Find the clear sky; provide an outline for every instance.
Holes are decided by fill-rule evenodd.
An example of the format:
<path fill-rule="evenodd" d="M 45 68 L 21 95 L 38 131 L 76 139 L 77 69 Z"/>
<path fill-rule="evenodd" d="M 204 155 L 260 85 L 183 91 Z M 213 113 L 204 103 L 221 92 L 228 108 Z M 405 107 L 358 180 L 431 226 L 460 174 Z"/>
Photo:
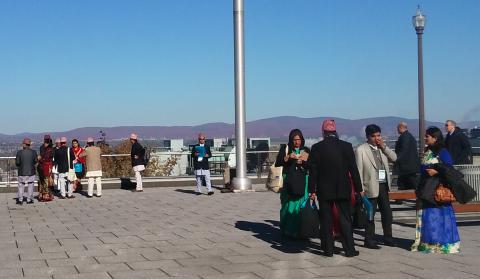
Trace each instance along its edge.
<path fill-rule="evenodd" d="M 88 126 L 154 125 L 192 125 L 210 122 L 234 122 L 233 47 L 233 17 L 231 0 L 81 0 L 0 0 L 0 95 L 2 104 L 0 111 L 0 133 L 9 134 L 24 132 L 61 131 Z M 305 117 L 332 116 L 354 119 L 381 116 L 417 117 L 417 40 L 411 20 L 419 3 L 427 17 L 424 39 L 426 114 L 427 120 L 442 121 L 448 118 L 459 120 L 480 120 L 480 0 L 420 0 L 415 1 L 345 0 L 245 0 L 246 80 L 247 120 L 286 115 Z"/>

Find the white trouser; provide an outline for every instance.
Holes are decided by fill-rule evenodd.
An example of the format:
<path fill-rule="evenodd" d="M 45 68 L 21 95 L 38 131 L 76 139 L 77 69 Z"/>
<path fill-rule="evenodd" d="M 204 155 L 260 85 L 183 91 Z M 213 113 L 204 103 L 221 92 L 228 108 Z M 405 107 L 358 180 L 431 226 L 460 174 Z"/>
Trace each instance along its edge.
<path fill-rule="evenodd" d="M 33 200 L 33 194 L 34 182 L 35 176 L 19 176 L 18 179 L 18 196 L 17 194 L 18 201 L 22 202 L 23 200 L 25 188 L 28 184 L 28 190 L 26 198 L 28 202 L 29 201 Z"/>
<path fill-rule="evenodd" d="M 101 196 L 102 194 L 102 187 L 101 176 L 97 176 L 99 177 L 88 177 L 88 196 L 93 196 L 94 184 L 95 183 L 96 183 L 97 189 L 97 196 Z"/>
<path fill-rule="evenodd" d="M 136 190 L 141 191 L 139 190 L 143 190 L 143 185 L 142 180 L 141 171 L 145 170 L 145 166 L 143 165 L 136 165 L 138 166 L 134 166 L 133 169 L 135 173 L 136 185 Z"/>
<path fill-rule="evenodd" d="M 58 182 L 59 187 L 61 196 L 64 197 L 66 196 L 66 185 L 68 189 L 68 191 L 67 196 L 73 196 L 73 189 L 72 184 L 69 180 L 68 182 L 68 172 L 66 173 L 59 173 Z"/>
<path fill-rule="evenodd" d="M 59 181 L 59 174 L 57 173 L 53 173 L 53 179 L 54 189 L 56 190 L 60 190 Z"/>
<path fill-rule="evenodd" d="M 210 192 L 212 191 L 210 178 L 210 172 L 209 170 L 197 169 L 199 170 L 195 170 L 197 190 L 197 192 L 201 192 L 202 181 L 202 177 L 205 177 L 206 186 L 208 190 L 208 192 Z"/>

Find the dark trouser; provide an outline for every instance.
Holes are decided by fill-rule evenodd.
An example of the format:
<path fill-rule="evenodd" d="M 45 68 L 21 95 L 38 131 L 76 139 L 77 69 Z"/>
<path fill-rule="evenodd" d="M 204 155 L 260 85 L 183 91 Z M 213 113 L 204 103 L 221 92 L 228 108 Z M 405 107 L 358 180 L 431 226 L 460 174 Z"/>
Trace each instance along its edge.
<path fill-rule="evenodd" d="M 325 253 L 333 253 L 334 247 L 334 239 L 332 234 L 333 216 L 331 208 L 331 205 L 334 201 L 339 213 L 339 221 L 341 229 L 342 235 L 342 241 L 343 247 L 346 253 L 351 253 L 355 250 L 354 245 L 351 216 L 351 202 L 348 200 L 336 200 L 332 201 L 319 201 L 320 231 L 320 236 Z"/>
<path fill-rule="evenodd" d="M 388 239 L 392 239 L 392 224 L 393 220 L 392 211 L 390 207 L 389 196 L 388 197 L 387 184 L 382 182 L 379 186 L 379 196 L 376 198 L 369 198 L 373 208 L 374 216 L 377 209 L 377 204 L 381 215 L 381 219 L 383 230 L 384 237 Z M 371 242 L 369 243 L 374 242 L 375 232 L 375 223 L 373 219 L 372 221 L 368 221 L 365 230 L 365 243 Z"/>
<path fill-rule="evenodd" d="M 418 176 L 416 173 L 411 173 L 409 174 L 400 174 L 399 173 L 397 183 L 399 191 L 400 190 L 416 189 L 418 186 L 419 177 Z"/>

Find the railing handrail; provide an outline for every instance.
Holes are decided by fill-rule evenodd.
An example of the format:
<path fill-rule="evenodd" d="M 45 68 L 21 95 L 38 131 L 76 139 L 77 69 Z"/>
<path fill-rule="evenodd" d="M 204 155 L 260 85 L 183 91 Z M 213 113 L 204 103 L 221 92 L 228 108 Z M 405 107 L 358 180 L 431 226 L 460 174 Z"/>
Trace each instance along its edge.
<path fill-rule="evenodd" d="M 163 151 L 161 152 L 154 152 L 150 154 L 154 156 L 157 154 L 160 155 L 191 155 L 191 151 Z M 272 150 L 267 150 L 263 151 L 248 151 L 245 153 L 250 154 L 262 154 L 267 153 L 269 154 L 278 153 L 278 151 Z M 100 156 L 105 157 L 119 157 L 130 156 L 130 154 L 122 153 L 120 154 L 103 154 Z M 218 156 L 228 154 L 236 154 L 230 151 L 215 151 L 211 153 L 214 156 Z M 0 156 L 0 160 L 10 159 L 14 159 L 17 157 L 13 156 Z"/>

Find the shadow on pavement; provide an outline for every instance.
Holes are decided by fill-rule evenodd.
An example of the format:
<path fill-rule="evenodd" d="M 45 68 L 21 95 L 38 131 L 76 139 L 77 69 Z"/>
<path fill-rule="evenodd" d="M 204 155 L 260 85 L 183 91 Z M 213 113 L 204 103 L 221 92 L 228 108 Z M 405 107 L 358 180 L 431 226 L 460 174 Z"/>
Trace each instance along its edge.
<path fill-rule="evenodd" d="M 121 184 L 121 189 L 123 190 L 134 191 L 136 188 L 136 183 L 132 182 L 130 178 L 120 178 Z"/>
<path fill-rule="evenodd" d="M 176 192 L 184 193 L 188 194 L 192 194 L 196 195 L 196 191 L 195 190 L 185 189 L 175 189 Z"/>
<path fill-rule="evenodd" d="M 321 248 L 318 244 L 308 241 L 310 240 L 305 240 L 283 239 L 279 227 L 279 222 L 272 220 L 265 220 L 266 223 L 253 222 L 245 221 L 237 221 L 235 225 L 236 228 L 245 231 L 253 232 L 253 236 L 266 242 L 271 244 L 271 247 L 282 252 L 287 253 L 301 253 L 307 251 L 315 254 L 322 255 Z"/>

